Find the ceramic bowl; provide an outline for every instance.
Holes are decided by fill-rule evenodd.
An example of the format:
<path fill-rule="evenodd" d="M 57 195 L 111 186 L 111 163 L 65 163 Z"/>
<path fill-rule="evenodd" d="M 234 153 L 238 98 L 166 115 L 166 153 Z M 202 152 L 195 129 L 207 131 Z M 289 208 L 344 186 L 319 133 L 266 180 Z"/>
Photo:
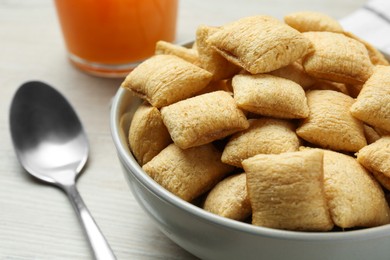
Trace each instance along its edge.
<path fill-rule="evenodd" d="M 202 259 L 287 259 L 291 260 L 316 259 L 390 259 L 390 225 L 372 228 L 351 231 L 327 232 L 300 232 L 279 230 L 255 226 L 250 224 L 224 218 L 210 213 L 173 195 L 158 184 L 144 172 L 131 153 L 128 146 L 127 135 L 132 116 L 136 108 L 140 104 L 140 100 L 132 96 L 126 89 L 120 88 L 113 101 L 110 121 L 113 141 L 117 150 L 117 154 L 123 169 L 124 174 L 129 186 L 137 201 L 165 235 L 177 244 L 194 255 Z"/>

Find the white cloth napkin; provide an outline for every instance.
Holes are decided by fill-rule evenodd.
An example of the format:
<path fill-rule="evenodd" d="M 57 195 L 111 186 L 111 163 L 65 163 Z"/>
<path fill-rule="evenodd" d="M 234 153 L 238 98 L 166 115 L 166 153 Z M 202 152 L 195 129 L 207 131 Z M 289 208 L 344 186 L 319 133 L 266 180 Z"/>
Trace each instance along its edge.
<path fill-rule="evenodd" d="M 389 59 L 390 57 L 390 0 L 370 0 L 363 6 L 359 9 L 348 16 L 340 20 L 341 24 L 345 30 L 353 33 L 359 37 L 367 41 L 383 52 L 385 56 Z"/>

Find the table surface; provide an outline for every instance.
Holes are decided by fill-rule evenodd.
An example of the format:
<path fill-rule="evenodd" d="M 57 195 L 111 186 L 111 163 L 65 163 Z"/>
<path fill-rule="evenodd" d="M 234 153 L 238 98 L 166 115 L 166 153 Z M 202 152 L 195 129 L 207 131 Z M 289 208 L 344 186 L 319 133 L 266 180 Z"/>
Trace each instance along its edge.
<path fill-rule="evenodd" d="M 110 103 L 123 79 L 105 79 L 87 75 L 77 70 L 68 62 L 65 49 L 53 4 L 51 0 L 0 0 L 0 185 L 0 259 L 92 259 L 91 252 L 80 225 L 71 205 L 63 192 L 52 186 L 36 181 L 23 170 L 18 162 L 13 149 L 9 131 L 9 109 L 11 100 L 18 87 L 23 83 L 30 80 L 41 80 L 54 86 L 68 98 L 77 111 L 89 137 L 91 149 L 87 167 L 78 181 L 78 188 L 90 211 L 119 259 L 196 259 L 165 237 L 138 205 L 130 191 L 122 174 L 110 134 L 109 121 Z M 365 0 L 297 0 L 293 1 L 279 0 L 212 0 L 180 0 L 177 42 L 194 39 L 196 27 L 200 24 L 219 25 L 247 15 L 267 14 L 280 18 L 290 12 L 304 10 L 322 11 L 339 19 L 349 14 L 363 4 Z"/>

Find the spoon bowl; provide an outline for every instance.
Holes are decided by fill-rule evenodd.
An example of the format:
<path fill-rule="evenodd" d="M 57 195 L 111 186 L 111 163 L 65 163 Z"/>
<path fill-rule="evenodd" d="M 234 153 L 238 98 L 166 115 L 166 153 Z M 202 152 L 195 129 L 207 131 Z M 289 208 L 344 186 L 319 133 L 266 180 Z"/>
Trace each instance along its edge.
<path fill-rule="evenodd" d="M 20 87 L 15 95 L 11 106 L 10 119 L 11 134 L 16 153 L 21 163 L 28 172 L 37 178 L 57 185 L 61 185 L 64 174 L 59 173 L 63 171 L 69 171 L 68 175 L 65 179 L 74 178 L 80 173 L 88 158 L 89 146 L 87 138 L 79 119 L 69 103 L 59 92 L 45 84 L 38 82 L 28 82 Z"/>
<path fill-rule="evenodd" d="M 96 259 L 116 259 L 106 240 L 93 219 L 80 196 L 75 184 L 77 177 L 87 162 L 89 147 L 87 136 L 77 115 L 70 104 L 58 91 L 46 84 L 38 81 L 32 81 L 24 84 L 18 89 L 11 104 L 10 113 L 10 130 L 16 154 L 20 162 L 27 172 L 40 180 L 60 187 L 68 196 L 83 226 Z"/>

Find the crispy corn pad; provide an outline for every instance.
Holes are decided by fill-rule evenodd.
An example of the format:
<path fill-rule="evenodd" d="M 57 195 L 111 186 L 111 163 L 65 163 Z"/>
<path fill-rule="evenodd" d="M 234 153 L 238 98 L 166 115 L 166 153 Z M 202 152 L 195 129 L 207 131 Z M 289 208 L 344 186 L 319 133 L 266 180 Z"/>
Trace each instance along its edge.
<path fill-rule="evenodd" d="M 390 65 L 388 60 L 386 60 L 386 59 L 382 53 L 371 44 L 366 41 L 362 39 L 350 32 L 343 32 L 346 36 L 356 40 L 362 43 L 366 48 L 368 52 L 372 64 L 377 65 Z"/>
<path fill-rule="evenodd" d="M 247 193 L 246 182 L 246 174 L 244 173 L 239 174 L 233 175 L 226 178 L 220 182 L 211 190 L 207 196 L 203 206 L 205 210 L 224 217 L 237 220 L 244 220 L 251 215 L 251 208 L 249 200 Z"/>
<path fill-rule="evenodd" d="M 309 110 L 306 98 L 305 93 L 301 86 L 290 80 L 267 74 L 250 75 L 248 74 L 239 74 L 233 77 L 232 83 L 235 101 L 239 107 L 247 111 L 262 115 L 281 118 L 306 118 L 309 114 Z"/>
<path fill-rule="evenodd" d="M 344 94 L 349 95 L 349 88 L 343 83 L 334 82 L 325 80 L 318 80 L 308 89 L 313 90 L 331 90 L 343 93 Z"/>
<path fill-rule="evenodd" d="M 367 82 L 363 86 L 363 87 L 358 96 L 356 102 L 352 106 L 350 110 L 353 116 L 371 125 L 385 130 L 390 132 L 390 66 L 377 65 L 375 68 L 374 72 Z"/>
<path fill-rule="evenodd" d="M 385 198 L 383 191 L 377 182 L 366 169 L 357 162 L 355 158 L 339 153 L 331 151 L 324 151 L 324 177 L 325 181 L 324 185 L 330 211 L 333 220 L 336 225 L 343 228 L 360 227 L 370 227 L 382 225 L 390 223 L 390 211 Z"/>
<path fill-rule="evenodd" d="M 308 151 L 293 152 L 274 155 L 266 155 L 260 154 L 245 160 L 242 163 L 247 176 L 247 187 L 252 209 L 252 223 L 256 225 L 274 228 L 293 230 L 318 231 L 327 231 L 333 229 L 333 223 L 330 217 L 324 191 L 323 182 L 323 152 L 319 150 L 306 150 Z"/>
<path fill-rule="evenodd" d="M 129 132 L 129 142 L 131 150 L 138 162 L 141 166 L 151 160 L 155 156 L 162 150 L 172 142 L 169 134 L 167 129 L 163 123 L 160 113 L 158 109 L 146 103 L 141 104 L 134 114 L 130 127 Z"/>
<path fill-rule="evenodd" d="M 213 76 L 213 80 L 219 80 L 231 78 L 235 74 L 239 72 L 241 68 L 238 66 L 230 62 L 218 53 L 211 45 L 208 40 L 210 36 L 219 30 L 219 28 L 215 27 L 206 26 L 202 25 L 197 28 L 196 35 L 196 44 L 199 55 L 199 66 L 210 72 Z"/>
<path fill-rule="evenodd" d="M 388 177 L 382 173 L 380 172 L 372 171 L 373 176 L 376 178 L 376 179 L 385 189 L 390 190 L 390 177 Z"/>
<path fill-rule="evenodd" d="M 375 129 L 370 126 L 365 124 L 364 127 L 364 133 L 368 144 L 374 143 L 376 141 L 381 138 L 381 136 Z"/>
<path fill-rule="evenodd" d="M 306 32 L 302 34 L 310 40 L 314 47 L 315 51 L 305 56 L 303 60 L 303 65 L 307 73 L 312 76 L 321 79 L 350 84 L 363 84 L 371 75 L 373 70 L 373 66 L 371 62 L 367 51 L 364 45 L 358 41 L 339 33 L 327 32 Z"/>
<path fill-rule="evenodd" d="M 155 54 L 157 55 L 164 54 L 170 55 L 174 55 L 183 59 L 193 64 L 198 64 L 199 62 L 199 56 L 197 50 L 191 48 L 191 49 L 182 46 L 167 42 L 163 41 L 158 41 L 156 44 L 155 50 Z"/>
<path fill-rule="evenodd" d="M 143 62 L 131 72 L 129 74 L 124 81 L 121 86 L 127 88 L 134 94 L 148 101 L 149 103 L 158 108 L 169 105 L 178 101 L 192 96 L 206 86 L 210 82 L 212 77 L 211 73 L 176 56 L 172 55 L 156 55 Z"/>
<path fill-rule="evenodd" d="M 382 174 L 389 178 L 390 178 L 390 136 L 383 136 L 375 142 L 363 148 L 358 152 L 357 157 L 358 162 L 362 164 L 365 167 L 372 172 L 377 172 Z"/>
<path fill-rule="evenodd" d="M 300 142 L 295 132 L 295 127 L 293 123 L 287 120 L 268 118 L 262 118 L 260 119 L 253 119 L 249 120 L 250 126 L 248 129 L 235 134 L 230 138 L 223 151 L 221 158 L 222 162 L 239 167 L 242 167 L 241 162 L 246 159 L 258 154 L 277 154 L 287 152 L 297 151 L 300 145 Z"/>
<path fill-rule="evenodd" d="M 316 83 L 316 79 L 310 76 L 305 72 L 303 67 L 301 63 L 301 61 L 296 61 L 286 66 L 276 70 L 270 72 L 269 74 L 280 77 L 288 79 L 293 81 L 299 85 L 304 89 L 308 89 L 313 85 Z"/>
<path fill-rule="evenodd" d="M 156 156 L 142 167 L 145 172 L 164 188 L 186 201 L 191 201 L 210 189 L 216 184 L 228 173 L 234 169 L 230 166 L 222 163 L 220 160 L 221 153 L 211 144 L 196 147 L 183 150 L 174 144 L 170 144 Z"/>
<path fill-rule="evenodd" d="M 343 29 L 339 22 L 335 19 L 323 13 L 316 12 L 310 11 L 299 11 L 301 12 L 296 12 L 288 14 L 284 18 L 285 23 L 292 27 L 301 32 L 316 31 L 324 31 L 342 33 Z"/>
<path fill-rule="evenodd" d="M 244 114 L 236 105 L 230 94 L 224 91 L 215 91 L 184 100 L 163 108 L 161 110 L 163 121 L 167 127 L 172 139 L 176 145 L 183 149 L 208 143 L 225 137 L 238 131 L 248 128 L 249 124 Z"/>
<path fill-rule="evenodd" d="M 339 151 L 343 151 L 356 152 L 367 144 L 364 134 L 363 123 L 355 118 L 350 114 L 349 110 L 354 101 L 352 98 L 342 93 L 330 90 L 314 90 L 307 93 L 307 98 L 310 111 L 309 117 L 303 120 L 301 125 L 296 131 L 298 136 L 311 143 L 321 147 Z"/>
<path fill-rule="evenodd" d="M 209 37 L 209 41 L 216 51 L 217 51 L 229 61 L 243 68 L 253 74 L 264 73 L 278 69 L 292 63 L 311 51 L 311 42 L 297 31 L 289 26 L 274 18 L 269 16 L 253 16 L 244 18 L 223 26 L 219 30 Z"/>
<path fill-rule="evenodd" d="M 217 91 L 223 91 L 231 93 L 233 92 L 231 85 L 227 80 L 219 80 L 217 81 L 212 81 L 204 88 L 200 91 L 196 93 L 196 95 L 200 95 Z"/>

